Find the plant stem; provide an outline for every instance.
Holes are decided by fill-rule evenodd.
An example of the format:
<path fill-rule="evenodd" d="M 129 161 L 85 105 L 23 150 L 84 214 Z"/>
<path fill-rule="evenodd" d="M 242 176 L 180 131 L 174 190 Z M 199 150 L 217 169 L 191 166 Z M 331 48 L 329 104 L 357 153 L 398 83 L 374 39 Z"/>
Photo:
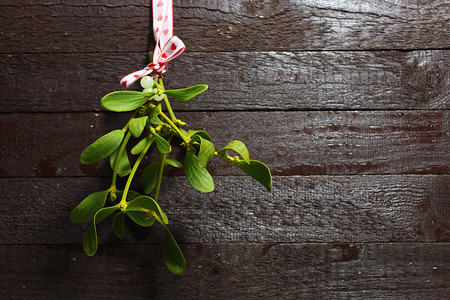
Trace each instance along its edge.
<path fill-rule="evenodd" d="M 175 121 L 176 119 L 175 115 L 174 114 L 169 101 L 167 95 L 164 94 L 164 102 L 166 106 L 172 121 Z M 162 78 L 160 78 L 159 82 L 164 91 L 165 90 Z"/>
<path fill-rule="evenodd" d="M 174 114 L 169 101 L 167 95 L 164 95 L 164 101 L 170 116 L 173 122 L 174 120 L 175 122 L 176 118 Z"/>
<path fill-rule="evenodd" d="M 162 181 L 162 176 L 164 168 L 166 156 L 168 155 L 164 154 L 160 154 L 159 163 L 158 175 L 157 180 L 156 188 L 155 189 L 154 200 L 157 201 L 158 199 L 159 194 Z"/>
<path fill-rule="evenodd" d="M 154 82 L 157 88 L 163 90 L 164 90 L 163 86 L 161 85 L 158 79 L 159 78 L 154 78 Z M 161 81 L 162 83 L 162 78 Z"/>
<path fill-rule="evenodd" d="M 134 176 L 143 158 L 149 149 L 153 141 L 151 137 L 137 159 L 128 177 L 123 193 L 122 198 L 119 204 L 127 203 L 126 202 L 128 191 Z"/>
<path fill-rule="evenodd" d="M 131 134 L 128 130 L 127 134 L 124 139 L 119 150 L 118 155 L 117 155 L 112 178 L 111 187 L 117 188 L 116 187 L 116 182 L 118 171 L 119 164 L 124 151 L 127 144 L 131 136 Z"/>
<path fill-rule="evenodd" d="M 162 154 L 161 152 L 159 162 L 159 167 L 157 181 L 154 198 L 155 201 L 159 200 L 158 199 L 159 194 L 162 180 L 163 173 L 165 166 L 165 160 L 167 156 L 167 154 Z M 172 139 L 172 135 L 170 135 L 167 140 L 169 145 Z"/>
<path fill-rule="evenodd" d="M 188 145 L 190 141 L 180 130 L 172 121 L 169 117 L 162 112 L 160 112 L 159 115 L 174 129 L 183 140 L 184 141 L 186 145 Z"/>

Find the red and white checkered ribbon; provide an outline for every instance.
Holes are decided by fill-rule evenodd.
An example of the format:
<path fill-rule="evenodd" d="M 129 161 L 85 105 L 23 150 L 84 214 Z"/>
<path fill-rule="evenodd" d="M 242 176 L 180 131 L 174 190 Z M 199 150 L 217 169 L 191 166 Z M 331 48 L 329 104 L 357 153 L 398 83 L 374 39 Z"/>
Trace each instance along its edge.
<path fill-rule="evenodd" d="M 142 69 L 129 74 L 122 78 L 120 82 L 123 86 L 128 87 L 141 77 L 149 74 L 155 71 L 153 77 L 161 76 L 163 74 L 168 70 L 168 62 L 182 55 L 186 49 L 184 43 L 177 37 L 173 35 L 173 5 L 172 0 L 152 0 L 153 22 L 153 31 L 156 44 L 153 54 L 153 58 L 152 62 Z"/>

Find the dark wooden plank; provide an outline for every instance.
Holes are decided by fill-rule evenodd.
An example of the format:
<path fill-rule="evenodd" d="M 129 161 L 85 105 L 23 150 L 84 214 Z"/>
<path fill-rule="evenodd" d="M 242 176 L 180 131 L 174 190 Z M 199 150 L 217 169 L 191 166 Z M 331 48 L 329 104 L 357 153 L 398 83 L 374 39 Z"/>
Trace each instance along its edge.
<path fill-rule="evenodd" d="M 240 0 L 234 1 L 175 1 L 174 6 L 175 33 L 183 39 L 189 49 L 196 51 L 233 51 L 321 49 L 345 50 L 354 49 L 407 49 L 442 48 L 449 47 L 448 33 L 450 20 L 450 9 L 446 2 L 441 0 L 413 1 L 383 1 L 379 0 L 351 1 L 329 1 L 325 0 L 293 1 L 286 0 L 267 2 Z M 110 52 L 147 51 L 155 44 L 149 34 L 151 26 L 151 15 L 150 1 L 139 0 L 117 1 L 90 1 L 88 5 L 83 1 L 54 0 L 50 1 L 22 1 L 3 1 L 0 16 L 2 31 L 0 38 L 0 51 L 4 53 L 35 52 Z"/>
<path fill-rule="evenodd" d="M 218 147 L 235 138 L 246 142 L 253 158 L 268 163 L 275 175 L 272 195 L 237 169 L 215 160 L 210 167 L 217 188 L 212 194 L 202 194 L 191 188 L 181 174 L 169 169 L 164 180 L 160 204 L 169 215 L 171 229 L 187 257 L 188 269 L 180 278 L 167 273 L 162 262 L 163 228 L 139 228 L 128 221 L 123 242 L 111 234 L 110 219 L 99 225 L 100 249 L 95 257 L 85 257 L 80 244 L 88 224 L 71 224 L 68 213 L 88 194 L 109 187 L 109 169 L 104 163 L 83 167 L 78 160 L 82 149 L 102 134 L 123 126 L 127 116 L 101 112 L 100 97 L 117 88 L 120 77 L 147 64 L 146 53 L 152 49 L 150 0 L 75 1 L 61 0 L 4 0 L 0 6 L 0 131 L 0 189 L 4 198 L 0 207 L 0 298 L 11 299 L 336 299 L 445 299 L 450 298 L 450 174 L 449 103 L 450 87 L 450 6 L 444 0 L 404 1 L 336 1 L 314 0 L 290 1 L 175 1 L 175 31 L 188 46 L 188 52 L 172 64 L 165 85 L 173 88 L 207 82 L 211 90 L 186 105 L 174 105 L 178 115 L 193 127 L 211 132 Z M 145 163 L 155 158 L 149 155 Z"/>
<path fill-rule="evenodd" d="M 171 230 L 178 241 L 184 243 L 261 242 L 337 242 L 450 241 L 449 197 L 450 193 L 450 175 L 367 175 L 363 176 L 301 176 L 274 177 L 273 191 L 270 195 L 258 184 L 248 177 L 214 177 L 216 190 L 209 194 L 203 194 L 191 188 L 184 177 L 165 177 L 159 202 L 169 218 Z M 18 178 L 14 179 L 0 179 L 3 201 L 0 207 L 1 219 L 0 244 L 46 244 L 81 243 L 88 224 L 74 224 L 69 221 L 70 211 L 88 194 L 109 188 L 110 181 L 106 178 L 49 178 L 45 179 Z M 150 229 L 138 227 L 128 221 L 124 243 L 163 242 L 164 230 L 159 224 Z M 98 225 L 100 243 L 121 243 L 111 231 L 111 218 Z M 134 189 L 141 191 L 139 184 Z"/>
<path fill-rule="evenodd" d="M 314 111 L 310 112 L 241 112 L 177 113 L 178 117 L 190 124 L 189 129 L 202 129 L 210 133 L 217 148 L 223 147 L 230 141 L 234 139 L 242 140 L 247 144 L 252 158 L 266 162 L 274 174 L 285 175 L 338 174 L 442 173 L 446 173 L 450 171 L 449 160 L 450 147 L 448 111 L 335 111 Z M 56 176 L 94 176 L 111 174 L 108 164 L 100 162 L 92 165 L 83 165 L 78 161 L 82 150 L 102 135 L 114 129 L 122 128 L 131 114 L 101 113 L 64 114 L 52 113 L 35 113 L 31 114 L 0 114 L 0 126 L 2 135 L 0 177 Z M 216 158 L 211 163 L 209 169 L 213 175 L 243 174 L 240 170 Z M 175 152 L 175 156 L 182 159 L 180 152 Z M 150 155 L 151 160 L 156 158 Z"/>
<path fill-rule="evenodd" d="M 172 64 L 166 80 L 166 88 L 176 88 L 205 83 L 209 85 L 209 91 L 186 103 L 173 106 L 178 110 L 282 110 L 331 109 L 427 109 L 450 108 L 450 50 L 434 51 L 395 52 L 387 51 L 363 52 L 265 52 L 212 53 L 207 55 L 200 52 L 189 52 Z M 103 54 L 28 54 L 0 55 L 0 79 L 3 83 L 0 95 L 0 112 L 85 111 L 102 110 L 98 100 L 109 92 L 122 89 L 118 80 L 123 76 L 146 65 L 146 55 L 132 53 L 107 56 Z M 139 89 L 140 85 L 135 83 L 134 89 Z"/>
<path fill-rule="evenodd" d="M 2 277 L 0 292 L 3 297 L 10 299 L 126 299 L 133 295 L 133 299 L 343 299 L 446 299 L 450 294 L 450 244 L 421 244 L 407 243 L 403 244 L 261 244 L 181 245 L 188 262 L 188 269 L 180 276 L 171 275 L 163 266 L 160 245 L 105 246 L 100 253 L 93 257 L 84 256 L 79 245 L 43 246 L 0 246 L 0 270 Z"/>

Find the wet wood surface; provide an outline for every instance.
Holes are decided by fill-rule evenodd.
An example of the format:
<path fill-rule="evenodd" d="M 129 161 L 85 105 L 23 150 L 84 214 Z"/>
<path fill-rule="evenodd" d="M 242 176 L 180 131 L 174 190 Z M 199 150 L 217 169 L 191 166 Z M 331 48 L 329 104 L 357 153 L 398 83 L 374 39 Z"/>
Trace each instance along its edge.
<path fill-rule="evenodd" d="M 163 228 L 142 229 L 127 221 L 124 240 L 118 240 L 110 230 L 110 218 L 99 225 L 100 248 L 94 258 L 84 255 L 81 243 L 87 225 L 69 223 L 69 212 L 88 194 L 108 188 L 111 172 L 107 164 L 82 165 L 79 161 L 80 152 L 100 135 L 124 126 L 129 114 L 106 113 L 98 102 L 108 92 L 122 89 L 118 82 L 122 76 L 146 65 L 155 41 L 151 35 L 151 0 L 106 1 L 30 0 L 7 0 L 0 2 L 0 188 L 3 198 L 0 207 L 0 299 L 420 299 L 446 299 L 450 297 L 450 137 L 449 124 L 450 88 L 450 6 L 444 0 L 404 1 L 327 1 L 323 0 L 277 1 L 174 1 L 175 33 L 186 43 L 188 51 L 170 65 L 165 87 L 176 88 L 202 83 L 208 84 L 210 90 L 185 104 L 174 104 L 177 116 L 190 124 L 190 128 L 209 131 L 217 148 L 236 138 L 247 143 L 252 158 L 266 162 L 274 175 L 271 195 L 236 168 L 215 159 L 209 167 L 217 189 L 211 194 L 202 194 L 190 187 L 180 171 L 169 169 L 165 174 L 160 203 L 170 219 L 170 228 L 186 256 L 187 269 L 180 277 L 167 272 L 162 261 Z M 181 159 L 184 153 L 177 148 L 172 155 Z M 146 155 L 145 164 L 155 160 L 155 155 Z M 132 188 L 140 191 L 139 181 Z"/>
<path fill-rule="evenodd" d="M 171 75 L 167 79 L 167 86 L 177 88 L 202 82 L 209 85 L 208 92 L 186 103 L 175 103 L 174 110 L 205 111 L 224 110 L 323 110 L 362 109 L 366 110 L 419 109 L 449 109 L 450 83 L 449 76 L 450 50 L 431 50 L 427 51 L 374 51 L 364 52 L 358 51 L 294 52 L 290 51 L 276 52 L 219 52 L 215 53 L 187 52 L 182 59 L 171 65 Z M 4 112 L 82 112 L 103 110 L 98 102 L 106 93 L 121 89 L 118 83 L 123 74 L 146 65 L 146 55 L 133 53 L 121 54 L 77 53 L 59 54 L 0 54 L 0 67 L 3 71 L 0 75 L 1 82 L 13 81 L 5 86 L 0 96 L 1 105 L 0 110 Z M 46 78 L 45 89 L 36 78 Z M 20 86 L 19 82 L 28 82 L 26 88 Z"/>
<path fill-rule="evenodd" d="M 183 243 L 250 243 L 343 242 L 450 242 L 450 227 L 448 197 L 450 190 L 448 184 L 450 175 L 396 175 L 311 176 L 274 176 L 272 194 L 266 193 L 263 187 L 255 184 L 251 178 L 236 176 L 218 176 L 214 178 L 216 190 L 210 194 L 202 194 L 189 186 L 184 177 L 165 177 L 159 202 L 163 210 L 167 213 L 176 238 Z M 10 178 L 0 179 L 1 190 L 10 190 L 1 208 L 0 237 L 4 244 L 61 244 L 78 243 L 83 237 L 87 224 L 82 225 L 65 222 L 72 209 L 89 193 L 109 188 L 110 178 L 87 177 L 67 178 Z M 164 240 L 163 228 L 140 229 L 129 221 L 123 243 L 148 243 Z M 114 243 L 119 242 L 110 229 L 111 222 L 111 217 L 98 227 L 101 243 Z M 33 199 L 24 210 L 21 204 L 25 199 Z M 140 190 L 140 186 L 136 183 L 134 190 Z M 12 235 L 11 232 L 20 232 L 20 235 Z"/>
<path fill-rule="evenodd" d="M 384 1 L 380 0 L 364 1 L 343 1 L 313 0 L 291 1 L 287 0 L 273 1 L 250 1 L 246 0 L 222 1 L 174 1 L 174 18 L 175 34 L 184 38 L 186 46 L 192 51 L 214 52 L 219 51 L 262 51 L 309 50 L 412 49 L 449 48 L 448 32 L 450 17 L 450 8 L 445 0 Z M 19 1 L 9 0 L 2 2 L 1 18 L 3 34 L 0 38 L 2 43 L 1 52 L 11 53 L 70 52 L 106 52 L 110 53 L 135 51 L 144 52 L 154 47 L 154 41 L 150 34 L 151 10 L 149 0 L 79 1 L 60 0 L 40 1 Z"/>
<path fill-rule="evenodd" d="M 181 276 L 168 274 L 161 261 L 162 254 L 161 245 L 106 245 L 93 257 L 85 257 L 79 245 L 22 245 L 0 246 L 0 267 L 2 271 L 2 296 L 11 299 L 45 298 L 84 299 L 128 299 L 132 294 L 134 299 L 307 299 L 351 298 L 390 299 L 396 298 L 421 299 L 444 299 L 449 295 L 448 280 L 450 249 L 446 243 L 419 244 L 415 243 L 388 243 L 286 244 L 247 243 L 243 244 L 197 244 L 183 245 L 182 249 L 190 263 L 190 268 Z"/>
<path fill-rule="evenodd" d="M 420 111 L 310 111 L 288 112 L 284 111 L 258 112 L 196 112 L 177 113 L 177 117 L 190 124 L 202 124 L 188 129 L 206 130 L 212 137 L 218 149 L 234 139 L 245 141 L 252 159 L 263 160 L 268 164 L 273 173 L 278 175 L 349 174 L 449 173 L 448 154 L 450 150 L 449 129 L 449 114 L 447 110 Z M 3 145 L 0 151 L 3 162 L 1 171 L 2 177 L 61 176 L 87 176 L 110 175 L 111 171 L 108 164 L 97 163 L 92 165 L 84 165 L 78 160 L 82 150 L 107 132 L 122 128 L 129 118 L 129 114 L 103 113 L 68 113 L 64 114 L 46 113 L 20 114 L 1 114 L 0 121 L 4 138 L 10 142 Z M 216 158 L 211 162 L 210 171 L 215 175 L 237 175 L 242 174 L 240 170 Z M 268 146 L 267 130 L 273 133 L 268 140 L 275 146 Z M 183 158 L 183 153 L 173 151 L 176 158 Z M 155 155 L 148 154 L 148 161 L 158 159 Z M 69 131 L 71 138 L 66 137 Z"/>

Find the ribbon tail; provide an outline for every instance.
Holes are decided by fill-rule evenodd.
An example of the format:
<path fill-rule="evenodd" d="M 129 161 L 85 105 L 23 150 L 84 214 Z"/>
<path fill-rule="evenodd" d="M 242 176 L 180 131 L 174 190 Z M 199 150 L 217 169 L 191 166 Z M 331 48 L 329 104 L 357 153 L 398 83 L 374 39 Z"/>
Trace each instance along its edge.
<path fill-rule="evenodd" d="M 153 20 L 153 29 L 154 37 L 156 42 L 160 41 L 163 46 L 173 35 L 173 5 L 172 0 L 153 0 L 152 8 Z"/>
<path fill-rule="evenodd" d="M 140 78 L 152 72 L 153 70 L 147 66 L 143 69 L 133 72 L 125 76 L 120 80 L 120 84 L 123 86 L 128 88 L 128 87 Z"/>

